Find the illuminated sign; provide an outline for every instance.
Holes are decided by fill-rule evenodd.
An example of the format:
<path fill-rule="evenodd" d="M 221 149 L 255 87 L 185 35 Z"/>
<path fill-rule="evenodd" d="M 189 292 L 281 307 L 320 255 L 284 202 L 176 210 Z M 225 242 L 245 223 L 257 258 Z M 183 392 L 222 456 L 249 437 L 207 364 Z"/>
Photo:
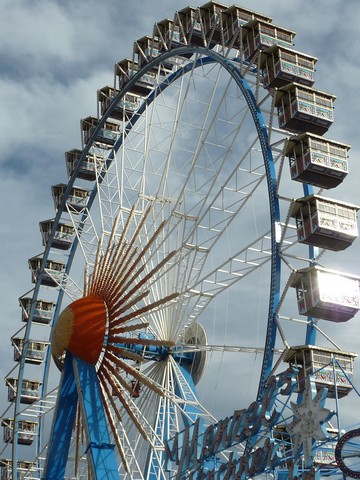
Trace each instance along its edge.
<path fill-rule="evenodd" d="M 260 401 L 255 401 L 246 409 L 234 411 L 233 415 L 222 420 L 215 424 L 209 425 L 202 433 L 200 419 L 185 428 L 182 432 L 178 432 L 174 437 L 165 443 L 165 468 L 169 471 L 169 462 L 175 463 L 178 467 L 176 476 L 177 480 L 186 475 L 189 478 L 199 480 L 205 478 L 220 478 L 224 476 L 228 479 L 235 475 L 238 480 L 261 473 L 268 468 L 273 468 L 283 460 L 278 448 L 278 444 L 273 439 L 267 438 L 261 448 L 256 449 L 237 458 L 236 459 L 231 451 L 228 461 L 213 469 L 204 471 L 204 463 L 216 454 L 235 445 L 243 442 L 255 436 L 261 428 L 270 429 L 278 422 L 280 414 L 275 405 L 277 394 L 290 395 L 296 382 L 296 372 L 292 367 L 279 375 L 270 378 Z"/>

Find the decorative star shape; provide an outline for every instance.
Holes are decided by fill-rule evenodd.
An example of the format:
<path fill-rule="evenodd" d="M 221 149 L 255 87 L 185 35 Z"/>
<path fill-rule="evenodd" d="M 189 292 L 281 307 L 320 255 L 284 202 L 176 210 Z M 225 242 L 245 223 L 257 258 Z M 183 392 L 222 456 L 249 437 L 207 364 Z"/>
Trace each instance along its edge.
<path fill-rule="evenodd" d="M 326 440 L 328 437 L 324 423 L 328 421 L 333 416 L 334 412 L 323 407 L 327 396 L 327 390 L 323 388 L 316 393 L 316 388 L 313 382 L 307 377 L 305 388 L 303 394 L 302 402 L 298 404 L 291 402 L 291 407 L 293 411 L 294 417 L 293 421 L 288 425 L 287 429 L 289 433 L 293 438 L 293 445 L 294 457 L 297 458 L 300 454 L 301 445 L 303 448 L 304 459 L 306 468 L 311 467 L 313 460 L 312 450 L 314 441 L 319 441 Z"/>

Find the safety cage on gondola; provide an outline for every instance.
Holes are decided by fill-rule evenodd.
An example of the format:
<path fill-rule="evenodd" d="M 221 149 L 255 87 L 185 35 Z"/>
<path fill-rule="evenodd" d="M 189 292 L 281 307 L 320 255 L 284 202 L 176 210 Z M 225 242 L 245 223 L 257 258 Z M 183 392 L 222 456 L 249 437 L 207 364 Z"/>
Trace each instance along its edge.
<path fill-rule="evenodd" d="M 296 289 L 298 309 L 300 314 L 335 322 L 345 322 L 351 319 L 360 309 L 360 292 L 359 285 L 360 277 L 331 270 L 315 265 L 294 272 L 290 281 L 290 285 Z"/>
<path fill-rule="evenodd" d="M 125 85 L 139 70 L 138 63 L 133 61 L 129 59 L 125 59 L 115 64 L 115 88 L 121 90 Z M 138 95 L 145 97 L 150 93 L 155 84 L 157 80 L 157 73 L 154 71 L 148 71 L 142 75 L 140 79 L 130 88 L 128 93 Z"/>
<path fill-rule="evenodd" d="M 184 39 L 183 31 L 180 25 L 172 20 L 167 18 L 155 23 L 153 33 L 153 38 L 158 39 L 159 43 L 159 49 L 161 53 L 181 45 L 185 45 L 187 43 Z M 169 69 L 175 65 L 179 65 L 183 63 L 184 58 L 190 58 L 192 54 L 182 52 L 181 54 L 177 53 L 177 55 L 171 57 L 166 60 L 166 64 Z"/>
<path fill-rule="evenodd" d="M 255 53 L 276 45 L 288 47 L 292 48 L 295 32 L 287 29 L 259 19 L 254 19 L 243 26 L 242 33 L 243 51 L 245 60 L 249 61 L 253 57 Z"/>
<path fill-rule="evenodd" d="M 113 121 L 107 120 L 104 124 L 99 130 L 96 137 L 95 137 L 94 141 L 98 147 L 106 150 L 112 147 L 115 143 L 119 135 L 121 125 Z M 98 118 L 94 116 L 89 116 L 83 119 L 82 119 L 80 123 L 82 135 L 82 141 L 83 147 L 88 143 L 94 132 L 99 122 Z"/>
<path fill-rule="evenodd" d="M 154 28 L 153 36 L 158 38 L 160 43 L 161 49 L 163 52 L 169 48 L 178 46 L 180 43 L 180 29 L 179 25 L 175 25 L 173 20 L 166 18 L 162 20 L 155 23 Z"/>
<path fill-rule="evenodd" d="M 306 385 L 306 378 L 311 377 L 314 381 L 317 388 L 327 387 L 328 392 L 327 394 L 329 398 L 343 397 L 352 391 L 353 366 L 354 360 L 358 354 L 312 345 L 302 345 L 291 347 L 285 352 L 284 360 L 289 366 L 298 369 L 298 391 L 303 391 Z"/>
<path fill-rule="evenodd" d="M 46 348 L 48 343 L 43 341 L 30 339 L 25 342 L 23 338 L 17 337 L 12 338 L 12 342 L 14 349 L 14 361 L 20 361 L 22 357 L 24 350 L 25 352 L 25 363 L 37 365 L 41 364 L 45 358 Z"/>
<path fill-rule="evenodd" d="M 17 443 L 23 445 L 31 445 L 34 439 L 37 432 L 38 422 L 31 421 L 27 420 L 20 420 L 16 423 L 18 424 Z M 13 443 L 13 430 L 14 420 L 11 418 L 1 418 L 1 425 L 3 428 L 3 439 L 4 443 Z"/>
<path fill-rule="evenodd" d="M 274 427 L 274 432 L 273 437 L 275 441 L 283 459 L 282 468 L 278 473 L 278 480 L 288 480 L 289 468 L 290 470 L 293 460 L 293 438 L 287 430 L 286 424 L 279 424 Z M 326 442 L 319 443 L 314 455 L 314 464 L 322 469 L 327 469 L 332 468 L 336 465 L 335 456 L 335 449 L 338 436 L 338 430 L 333 428 L 327 427 L 326 432 L 328 439 Z"/>
<path fill-rule="evenodd" d="M 45 300 L 37 299 L 35 305 L 33 312 L 32 318 L 32 322 L 34 323 L 46 325 L 50 324 L 52 320 L 55 308 L 55 302 Z M 31 310 L 32 303 L 33 301 L 31 297 L 22 297 L 19 299 L 19 303 L 22 309 L 22 321 L 27 323 Z"/>
<path fill-rule="evenodd" d="M 190 43 L 193 45 L 205 46 L 211 48 L 213 48 L 217 43 L 222 44 L 224 40 L 224 29 L 223 27 L 225 22 L 227 6 L 219 2 L 211 1 L 198 8 L 192 7 L 190 6 L 182 9 L 176 13 L 175 20 L 180 26 L 180 30 L 186 40 L 184 43 Z"/>
<path fill-rule="evenodd" d="M 103 165 L 105 160 L 103 156 L 98 154 L 92 153 L 88 153 L 82 162 L 77 172 L 76 178 L 88 181 L 96 181 L 96 172 L 100 170 Z M 80 160 L 82 153 L 82 151 L 78 149 L 73 149 L 65 152 L 65 161 L 68 175 L 69 179 L 72 175 Z"/>
<path fill-rule="evenodd" d="M 205 34 L 199 9 L 189 6 L 182 9 L 177 12 L 176 16 L 181 26 L 181 30 L 185 36 L 186 42 L 196 45 L 204 46 L 206 42 Z"/>
<path fill-rule="evenodd" d="M 340 251 L 349 247 L 357 237 L 358 233 L 357 224 L 357 212 L 360 207 L 355 205 L 316 195 L 310 195 L 297 199 L 293 202 L 290 211 L 291 216 L 295 218 L 298 238 L 299 242 L 334 251 Z"/>
<path fill-rule="evenodd" d="M 210 1 L 200 7 L 200 12 L 203 26 L 208 46 L 211 48 L 217 44 L 222 45 L 224 41 L 223 32 L 223 20 L 226 15 L 227 6 L 221 3 L 213 1 Z"/>
<path fill-rule="evenodd" d="M 302 132 L 309 132 L 319 135 L 323 135 L 330 127 L 334 121 L 333 104 L 336 97 L 334 95 L 324 92 L 296 83 L 291 83 L 281 87 L 275 92 L 274 99 L 274 104 L 278 110 L 278 115 L 279 127 L 291 131 L 299 133 Z"/>
<path fill-rule="evenodd" d="M 24 478 L 24 477 L 28 480 L 38 480 L 39 476 L 39 472 L 37 467 L 33 462 L 25 460 L 17 460 L 17 479 Z M 0 459 L 0 480 L 15 480 L 12 469 L 12 459 Z"/>
<path fill-rule="evenodd" d="M 336 446 L 339 436 L 339 429 L 327 427 L 326 431 L 328 439 L 321 447 L 316 449 L 314 457 L 314 464 L 321 467 L 323 469 L 330 469 L 336 467 L 335 450 Z"/>
<path fill-rule="evenodd" d="M 74 213 L 80 213 L 87 205 L 88 200 L 90 195 L 90 191 L 86 189 L 75 186 L 71 188 L 71 189 L 66 199 L 66 206 Z M 57 211 L 60 207 L 62 202 L 67 188 L 67 184 L 62 183 L 52 186 L 52 195 L 54 204 Z"/>
<path fill-rule="evenodd" d="M 40 393 L 42 382 L 36 380 L 22 379 L 22 385 L 20 399 L 20 403 L 25 404 L 31 404 L 40 398 Z M 4 380 L 8 388 L 8 401 L 11 402 L 15 400 L 17 396 L 18 390 L 18 379 L 13 377 L 8 377 Z"/>
<path fill-rule="evenodd" d="M 50 259 L 46 261 L 44 270 L 42 272 L 42 267 L 43 259 L 41 256 L 37 256 L 29 259 L 29 267 L 31 271 L 32 282 L 35 283 L 40 279 L 41 284 L 45 286 L 53 287 L 57 287 L 61 283 L 63 275 L 65 271 L 65 262 L 57 261 Z"/>
<path fill-rule="evenodd" d="M 162 53 L 161 43 L 158 37 L 146 36 L 140 38 L 134 42 L 133 55 L 133 63 L 138 65 L 142 69 L 147 63 L 156 58 Z M 163 75 L 170 73 L 173 65 L 170 59 L 156 66 L 152 69 L 153 73 L 158 72 Z"/>
<path fill-rule="evenodd" d="M 63 250 L 68 250 L 71 246 L 73 242 L 75 235 L 75 229 L 73 225 L 69 224 L 62 223 L 58 223 L 53 236 L 52 231 L 54 225 L 55 219 L 51 219 L 40 222 L 40 230 L 42 238 L 42 242 L 45 247 L 49 241 L 52 237 L 52 248 Z"/>
<path fill-rule="evenodd" d="M 138 95 L 131 93 L 126 93 L 120 101 L 116 105 L 113 109 L 110 115 L 111 118 L 116 120 L 123 121 L 128 121 L 132 116 L 136 112 L 140 106 L 142 97 Z M 99 113 L 104 116 L 104 114 L 120 91 L 110 86 L 106 86 L 98 90 Z"/>
<path fill-rule="evenodd" d="M 292 454 L 293 456 L 292 448 L 293 446 L 291 436 L 287 430 L 286 425 L 281 423 L 275 426 L 273 432 L 273 437 L 275 441 L 282 458 L 282 466 L 284 475 L 286 471 L 286 476 L 284 476 L 284 480 L 288 480 L 288 470 L 292 462 Z M 282 477 L 282 471 L 280 470 L 278 474 L 278 478 L 281 479 Z"/>
<path fill-rule="evenodd" d="M 306 85 L 311 87 L 315 81 L 315 70 L 316 58 L 279 45 L 275 45 L 265 50 L 261 53 L 260 67 L 263 73 L 263 84 L 265 88 L 278 88 L 293 82 Z"/>
<path fill-rule="evenodd" d="M 234 5 L 226 9 L 225 14 L 223 18 L 223 24 L 225 43 L 227 46 L 231 46 L 234 48 L 240 49 L 240 28 L 251 21 L 256 19 L 267 23 L 272 23 L 272 18 L 267 16 L 239 6 Z"/>
<path fill-rule="evenodd" d="M 299 135 L 291 137 L 288 141 L 285 147 L 284 153 L 289 159 L 291 176 L 292 180 L 308 183 L 321 188 L 328 189 L 336 187 L 344 180 L 348 173 L 348 153 L 350 149 L 349 145 L 332 140 L 326 139 L 320 136 L 306 132 Z"/>

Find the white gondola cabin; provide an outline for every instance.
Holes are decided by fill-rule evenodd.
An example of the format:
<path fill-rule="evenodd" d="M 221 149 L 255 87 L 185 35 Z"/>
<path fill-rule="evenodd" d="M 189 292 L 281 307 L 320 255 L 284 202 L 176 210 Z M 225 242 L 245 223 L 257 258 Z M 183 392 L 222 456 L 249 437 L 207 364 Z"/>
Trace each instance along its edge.
<path fill-rule="evenodd" d="M 294 438 L 288 433 L 286 424 L 279 424 L 274 427 L 273 432 L 274 439 L 275 439 L 280 453 L 283 460 L 282 465 L 283 471 L 280 470 L 278 474 L 278 480 L 288 480 L 289 471 L 285 469 L 291 468 L 293 461 L 293 442 Z M 335 448 L 338 436 L 338 429 L 328 428 L 326 430 L 327 436 L 334 439 L 334 441 L 330 441 L 320 445 L 316 449 L 314 456 L 314 463 L 322 468 L 333 467 L 335 466 Z"/>
<path fill-rule="evenodd" d="M 118 89 L 122 89 L 128 82 L 139 70 L 138 64 L 129 59 L 125 59 L 115 64 L 115 83 Z M 141 76 L 141 78 L 129 89 L 129 93 L 145 97 L 149 94 L 154 87 L 156 82 L 157 78 L 156 72 L 150 71 Z"/>
<path fill-rule="evenodd" d="M 143 68 L 147 63 L 156 58 L 162 53 L 162 47 L 161 43 L 157 37 L 146 36 L 139 39 L 134 42 L 133 55 L 133 62 L 138 64 L 139 68 Z M 171 71 L 172 67 L 172 63 L 170 61 L 167 63 L 162 63 L 159 65 L 154 66 L 153 72 L 159 71 L 161 75 L 165 75 Z"/>
<path fill-rule="evenodd" d="M 345 322 L 352 318 L 360 309 L 360 290 L 359 285 L 360 277 L 335 271 L 329 270 L 319 266 L 313 266 L 298 270 L 292 274 L 291 285 L 296 289 L 298 309 L 300 314 L 335 322 Z"/>
<path fill-rule="evenodd" d="M 307 132 L 289 139 L 285 148 L 285 156 L 289 157 L 291 177 L 293 180 L 311 184 L 326 189 L 333 188 L 339 185 L 348 174 L 348 153 L 350 149 L 349 145 L 324 138 Z"/>
<path fill-rule="evenodd" d="M 1 459 L 0 460 L 0 480 L 13 480 L 12 469 L 12 460 L 3 458 Z"/>
<path fill-rule="evenodd" d="M 179 45 L 184 42 L 181 42 L 180 28 L 179 25 L 175 25 L 173 20 L 167 18 L 155 23 L 153 36 L 158 38 L 162 50 L 164 51 L 170 49 Z"/>
<path fill-rule="evenodd" d="M 97 91 L 97 99 L 99 106 L 99 111 L 101 116 L 104 115 L 116 96 L 120 93 L 120 90 L 111 86 L 105 86 Z M 111 114 L 111 118 L 123 121 L 124 117 L 122 109 L 117 104 L 115 108 Z"/>
<path fill-rule="evenodd" d="M 168 35 L 168 46 L 170 49 L 179 46 L 188 44 L 187 39 L 186 33 L 186 29 L 183 24 L 183 16 L 177 11 L 175 14 L 172 24 L 170 33 Z M 189 58 L 192 54 L 188 53 Z M 161 33 L 162 37 L 165 36 Z"/>
<path fill-rule="evenodd" d="M 328 390 L 328 398 L 342 397 L 348 394 L 352 389 L 353 365 L 354 360 L 357 356 L 356 354 L 349 352 L 331 349 L 319 346 L 305 345 L 292 347 L 285 353 L 284 361 L 288 363 L 291 367 L 295 367 L 298 371 L 299 391 L 302 391 L 305 387 L 305 378 L 311 376 L 314 380 L 317 388 L 326 387 Z"/>
<path fill-rule="evenodd" d="M 161 52 L 165 52 L 173 49 L 184 44 L 184 36 L 179 25 L 172 20 L 167 18 L 155 23 L 153 33 L 153 38 L 157 38 L 159 42 L 159 48 Z M 179 65 L 183 64 L 184 60 L 190 58 L 192 55 L 192 53 L 181 53 L 183 54 L 175 53 L 177 54 L 167 59 L 165 63 L 167 67 L 171 69 L 175 65 Z M 175 15 L 175 19 L 177 18 Z"/>
<path fill-rule="evenodd" d="M 260 67 L 263 72 L 263 84 L 265 88 L 277 88 L 292 82 L 306 85 L 311 87 L 315 81 L 315 70 L 316 58 L 279 45 L 274 45 L 263 52 L 261 56 Z"/>
<path fill-rule="evenodd" d="M 52 248 L 56 248 L 62 250 L 68 250 L 71 246 L 73 242 L 75 235 L 75 228 L 69 224 L 59 223 L 56 228 L 53 238 L 52 243 Z M 43 221 L 39 224 L 42 237 L 42 242 L 45 247 L 51 237 L 52 230 L 54 223 L 54 218 L 49 220 Z"/>
<path fill-rule="evenodd" d="M 33 480 L 38 479 L 40 474 L 38 468 L 34 464 L 34 462 L 23 460 L 17 460 L 17 470 L 18 474 L 16 478 L 19 479 L 25 478 L 28 480 Z M 12 473 L 12 459 L 0 459 L 0 480 L 15 480 Z"/>
<path fill-rule="evenodd" d="M 111 118 L 122 121 L 128 121 L 132 116 L 136 112 L 140 106 L 141 102 L 141 97 L 132 93 L 126 93 L 117 104 L 110 115 Z M 101 115 L 103 115 L 109 107 L 113 100 L 120 92 L 119 90 L 109 86 L 106 86 L 99 90 L 98 91 L 98 99 L 100 110 Z"/>
<path fill-rule="evenodd" d="M 213 48 L 217 44 L 224 45 L 224 35 L 223 24 L 225 23 L 226 13 L 228 6 L 219 2 L 214 1 L 210 1 L 200 7 L 200 11 L 205 33 L 206 40 L 206 44 L 209 48 Z"/>
<path fill-rule="evenodd" d="M 226 45 L 239 49 L 240 45 L 239 36 L 241 27 L 253 20 L 257 19 L 268 23 L 272 23 L 272 18 L 247 9 L 239 6 L 233 5 L 225 10 L 226 15 L 223 19 L 223 24 L 225 41 Z"/>
<path fill-rule="evenodd" d="M 288 432 L 285 424 L 279 424 L 274 426 L 273 433 L 274 439 L 280 444 L 279 447 L 283 457 L 289 458 L 289 460 L 290 460 L 292 448 L 291 436 Z"/>
<path fill-rule="evenodd" d="M 226 12 L 229 7 L 225 4 L 215 1 L 210 1 L 197 8 L 189 6 L 177 12 L 175 18 L 175 24 L 179 26 L 181 40 L 183 37 L 187 40 L 183 42 L 192 45 L 205 46 L 212 49 L 217 44 L 224 44 L 224 30 L 225 20 L 227 16 Z"/>
<path fill-rule="evenodd" d="M 262 51 L 274 45 L 278 45 L 291 48 L 295 36 L 295 32 L 258 19 L 255 19 L 243 26 L 242 31 L 243 52 L 245 60 L 250 60 L 256 52 Z"/>
<path fill-rule="evenodd" d="M 354 205 L 323 197 L 316 195 L 310 195 L 293 201 L 290 213 L 296 221 L 297 234 L 299 242 L 335 251 L 340 251 L 345 249 L 350 246 L 357 237 L 358 233 L 357 224 L 357 212 L 360 207 Z"/>
<path fill-rule="evenodd" d="M 326 428 L 326 432 L 328 436 L 331 440 L 325 443 L 326 444 L 319 445 L 316 449 L 314 457 L 314 464 L 323 468 L 327 469 L 328 468 L 333 468 L 337 465 L 335 457 L 335 450 L 337 442 L 339 437 L 339 433 L 338 429 L 330 428 Z"/>
<path fill-rule="evenodd" d="M 65 263 L 49 259 L 46 263 L 41 279 L 41 284 L 45 286 L 53 287 L 57 287 L 61 283 L 65 269 Z M 32 277 L 32 282 L 36 283 L 41 273 L 42 257 L 36 257 L 29 259 L 29 267 L 31 271 Z"/>
<path fill-rule="evenodd" d="M 75 186 L 72 187 L 68 196 L 67 197 L 66 204 L 73 213 L 80 212 L 86 207 L 89 198 L 90 192 L 89 190 L 81 188 Z M 62 183 L 52 186 L 52 193 L 55 209 L 57 210 L 60 206 L 63 200 L 67 186 L 67 185 Z"/>
<path fill-rule="evenodd" d="M 310 132 L 318 135 L 322 135 L 327 131 L 334 121 L 333 108 L 333 104 L 336 97 L 330 94 L 316 90 L 310 87 L 296 83 L 291 84 L 281 87 L 277 90 L 274 96 L 274 103 L 278 110 L 279 127 L 290 131 L 299 132 Z"/>
<path fill-rule="evenodd" d="M 2 458 L 4 459 L 0 459 L 0 480 L 13 480 L 12 469 L 12 460 L 10 459 L 6 459 Z"/>
<path fill-rule="evenodd" d="M 51 323 L 53 316 L 56 304 L 53 302 L 41 300 L 36 300 L 36 304 L 34 309 L 32 321 L 35 323 L 47 325 Z M 19 298 L 19 302 L 22 309 L 22 321 L 27 322 L 30 314 L 32 302 L 32 298 L 28 297 Z"/>
<path fill-rule="evenodd" d="M 184 35 L 188 44 L 193 45 L 206 46 L 206 34 L 201 15 L 199 8 L 188 6 L 183 9 L 179 10 L 176 14 L 180 24 L 181 31 L 184 32 Z"/>
<path fill-rule="evenodd" d="M 139 71 L 139 67 L 137 62 L 132 62 L 134 61 L 130 59 L 126 58 L 115 64 L 114 72 L 115 78 L 115 88 L 121 90 L 134 75 Z"/>
<path fill-rule="evenodd" d="M 107 120 L 102 127 L 98 132 L 94 140 L 98 147 L 106 149 L 114 145 L 118 137 L 120 129 L 120 124 Z M 81 120 L 82 143 L 84 147 L 88 143 L 91 137 L 99 122 L 98 118 L 93 116 L 89 116 Z"/>
<path fill-rule="evenodd" d="M 37 381 L 33 380 L 23 379 L 22 384 L 20 400 L 20 403 L 25 404 L 31 404 L 40 398 L 40 393 L 42 382 Z M 8 401 L 11 402 L 15 400 L 17 396 L 17 392 L 18 378 L 6 378 L 5 381 L 8 388 Z"/>
<path fill-rule="evenodd" d="M 18 420 L 18 439 L 17 443 L 23 445 L 31 445 L 34 439 L 37 432 L 38 423 L 33 421 L 23 420 Z M 10 418 L 4 418 L 0 421 L 3 428 L 3 439 L 4 443 L 12 443 L 13 439 L 13 428 L 14 420 Z"/>
<path fill-rule="evenodd" d="M 36 365 L 41 364 L 44 360 L 47 343 L 42 341 L 34 340 L 29 339 L 26 345 L 25 358 L 25 362 L 27 363 Z M 16 338 L 12 338 L 12 342 L 14 349 L 14 361 L 20 361 L 22 356 L 24 344 L 24 338 L 14 337 Z"/>
<path fill-rule="evenodd" d="M 96 181 L 96 171 L 100 170 L 101 166 L 104 164 L 105 160 L 103 156 L 96 154 L 90 154 L 90 152 L 82 162 L 77 172 L 76 177 L 77 178 L 89 181 Z M 65 152 L 65 161 L 68 175 L 69 179 L 71 177 L 81 158 L 82 151 L 78 149 L 72 149 L 72 150 Z"/>

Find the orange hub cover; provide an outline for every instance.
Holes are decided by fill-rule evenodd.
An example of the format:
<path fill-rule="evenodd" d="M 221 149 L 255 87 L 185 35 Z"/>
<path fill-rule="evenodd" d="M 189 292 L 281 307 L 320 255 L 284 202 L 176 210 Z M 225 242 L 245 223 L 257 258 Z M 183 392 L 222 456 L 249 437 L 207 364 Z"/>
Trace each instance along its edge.
<path fill-rule="evenodd" d="M 52 337 L 52 351 L 55 356 L 61 356 L 65 349 L 85 361 L 92 364 L 96 364 L 101 352 L 104 342 L 106 327 L 107 310 L 104 300 L 99 296 L 87 296 L 73 302 L 61 313 L 55 325 Z"/>

